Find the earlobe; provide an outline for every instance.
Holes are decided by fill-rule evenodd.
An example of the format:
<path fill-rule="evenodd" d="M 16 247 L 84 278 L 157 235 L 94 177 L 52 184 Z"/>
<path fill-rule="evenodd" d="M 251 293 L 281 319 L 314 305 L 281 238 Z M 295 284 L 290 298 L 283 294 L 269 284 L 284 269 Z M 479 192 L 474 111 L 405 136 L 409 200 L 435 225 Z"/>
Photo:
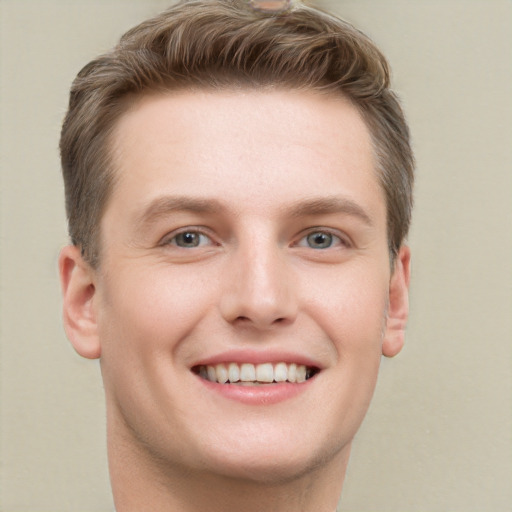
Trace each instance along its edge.
<path fill-rule="evenodd" d="M 410 275 L 410 248 L 402 245 L 396 257 L 394 271 L 390 280 L 388 309 L 386 323 L 386 327 L 382 347 L 382 352 L 385 357 L 393 357 L 399 353 L 404 344 L 405 332 L 409 311 L 409 303 L 408 299 Z"/>
<path fill-rule="evenodd" d="M 91 359 L 100 358 L 101 350 L 98 336 L 97 321 L 94 308 L 95 288 L 92 269 L 81 256 L 79 248 L 71 245 L 63 248 L 59 257 L 59 271 L 63 301 L 63 320 L 66 333 L 68 338 L 75 349 L 81 356 Z"/>

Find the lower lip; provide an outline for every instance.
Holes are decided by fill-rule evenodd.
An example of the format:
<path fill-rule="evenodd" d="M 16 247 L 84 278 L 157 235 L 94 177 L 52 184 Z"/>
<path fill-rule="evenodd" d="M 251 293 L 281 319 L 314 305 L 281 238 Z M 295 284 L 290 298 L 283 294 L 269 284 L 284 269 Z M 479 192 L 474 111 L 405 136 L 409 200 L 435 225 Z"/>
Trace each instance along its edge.
<path fill-rule="evenodd" d="M 199 376 L 197 377 L 208 390 L 228 399 L 251 405 L 269 405 L 278 403 L 293 398 L 307 390 L 315 379 L 315 376 L 302 383 L 289 383 L 287 382 L 252 386 L 248 386 L 233 384 L 222 384 L 209 381 Z"/>

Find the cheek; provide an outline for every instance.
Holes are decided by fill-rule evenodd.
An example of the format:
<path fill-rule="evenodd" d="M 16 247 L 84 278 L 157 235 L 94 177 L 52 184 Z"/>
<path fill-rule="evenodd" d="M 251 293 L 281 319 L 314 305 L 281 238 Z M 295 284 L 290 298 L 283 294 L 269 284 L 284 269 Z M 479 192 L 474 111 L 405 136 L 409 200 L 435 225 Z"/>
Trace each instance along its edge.
<path fill-rule="evenodd" d="M 180 343 L 190 332 L 205 314 L 213 301 L 211 291 L 207 284 L 192 274 L 184 276 L 182 272 L 156 271 L 146 268 L 144 272 L 136 273 L 132 272 L 125 278 L 121 275 L 112 280 L 117 286 L 105 285 L 100 312 L 103 320 L 101 324 L 103 331 L 101 335 L 107 352 L 116 352 L 116 357 L 136 356 L 139 362 L 159 352 L 165 353 L 168 358 Z"/>
<path fill-rule="evenodd" d="M 317 271 L 314 279 L 301 280 L 301 293 L 309 297 L 306 309 L 308 313 L 307 326 L 318 328 L 326 338 L 325 349 L 329 354 L 333 363 L 324 374 L 324 386 L 322 394 L 322 402 L 332 421 L 325 421 L 326 428 L 330 428 L 328 436 L 339 447 L 349 442 L 360 426 L 371 400 L 376 384 L 381 357 L 381 347 L 387 299 L 386 274 L 368 265 L 364 269 L 348 265 L 332 273 Z"/>
<path fill-rule="evenodd" d="M 140 422 L 140 418 L 154 418 L 153 425 L 169 425 L 172 421 L 172 411 L 180 408 L 172 391 L 178 389 L 188 368 L 183 365 L 179 355 L 179 349 L 209 308 L 212 295 L 206 286 L 187 278 L 161 270 L 153 273 L 149 267 L 143 272 L 131 272 L 124 277 L 121 273 L 110 281 L 117 286 L 104 286 L 101 296 L 100 338 L 102 343 L 101 366 L 104 384 L 111 410 L 116 410 L 129 424 L 138 426 L 139 431 L 148 433 Z"/>
<path fill-rule="evenodd" d="M 339 358 L 347 357 L 352 354 L 366 354 L 370 351 L 379 351 L 383 333 L 388 295 L 388 287 L 385 274 L 375 271 L 368 267 L 360 268 L 355 267 L 342 269 L 335 273 L 331 273 L 323 279 L 321 274 L 303 284 L 303 290 L 307 289 L 308 298 L 308 306 L 311 316 L 315 318 L 320 326 L 328 335 L 337 350 Z"/>

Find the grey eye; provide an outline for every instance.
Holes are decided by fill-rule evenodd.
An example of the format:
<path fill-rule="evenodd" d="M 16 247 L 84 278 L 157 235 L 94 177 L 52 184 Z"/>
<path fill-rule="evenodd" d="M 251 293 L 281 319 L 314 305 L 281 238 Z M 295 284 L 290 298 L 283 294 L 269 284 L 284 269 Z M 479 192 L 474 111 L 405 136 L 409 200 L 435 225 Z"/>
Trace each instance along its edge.
<path fill-rule="evenodd" d="M 187 248 L 193 248 L 198 247 L 201 243 L 206 237 L 197 232 L 188 231 L 190 232 L 183 232 L 176 235 L 173 239 L 174 244 L 180 247 Z"/>
<path fill-rule="evenodd" d="M 307 244 L 310 247 L 314 249 L 323 249 L 331 247 L 333 245 L 334 235 L 324 232 L 313 232 L 306 236 Z"/>

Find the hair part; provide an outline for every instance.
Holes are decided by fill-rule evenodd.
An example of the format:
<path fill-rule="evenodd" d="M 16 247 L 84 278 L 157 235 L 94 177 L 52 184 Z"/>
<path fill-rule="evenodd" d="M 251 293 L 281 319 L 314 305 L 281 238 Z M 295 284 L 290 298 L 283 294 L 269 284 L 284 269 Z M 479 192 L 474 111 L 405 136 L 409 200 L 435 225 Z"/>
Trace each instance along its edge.
<path fill-rule="evenodd" d="M 144 22 L 125 33 L 115 48 L 87 64 L 78 74 L 72 85 L 68 111 L 63 124 L 60 145 L 69 231 L 72 243 L 80 247 L 84 257 L 93 268 L 100 262 L 99 234 L 101 219 L 115 183 L 116 174 L 111 153 L 113 129 L 135 95 L 184 89 L 210 89 L 278 87 L 338 94 L 349 98 L 359 110 L 371 133 L 377 164 L 376 174 L 386 195 L 388 242 L 392 262 L 408 232 L 411 214 L 414 161 L 408 128 L 400 104 L 390 88 L 390 72 L 386 59 L 369 38 L 346 22 L 312 7 L 297 3 L 284 14 L 253 10 L 244 0 L 183 0 L 161 14 Z"/>

